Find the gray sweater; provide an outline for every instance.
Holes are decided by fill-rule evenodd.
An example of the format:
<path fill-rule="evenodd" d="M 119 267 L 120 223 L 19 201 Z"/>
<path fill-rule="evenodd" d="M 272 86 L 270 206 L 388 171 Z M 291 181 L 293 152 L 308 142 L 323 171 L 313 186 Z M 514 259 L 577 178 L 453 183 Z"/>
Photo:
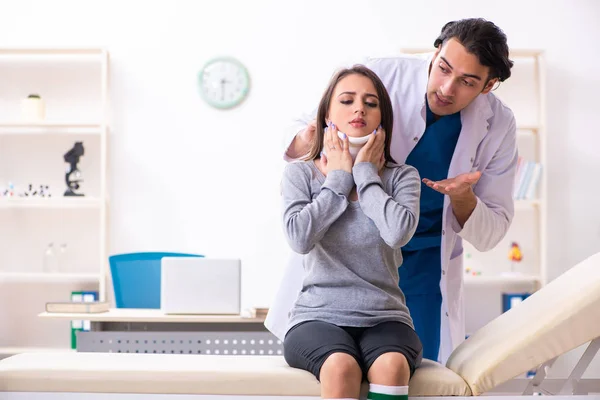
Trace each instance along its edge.
<path fill-rule="evenodd" d="M 284 229 L 288 243 L 295 252 L 304 254 L 304 279 L 300 293 L 290 313 L 288 329 L 301 322 L 312 320 L 320 320 L 340 326 L 369 327 L 388 321 L 400 321 L 414 328 L 399 282 L 398 268 L 402 262 L 401 248 L 410 240 L 416 229 L 419 216 L 420 178 L 416 168 L 406 165 L 394 165 L 386 167 L 381 179 L 372 163 L 364 162 L 355 165 L 351 174 L 341 170 L 332 171 L 325 177 L 312 161 L 291 163 L 286 166 L 282 180 L 283 216 Z M 359 201 L 349 201 L 349 194 L 356 183 Z"/>

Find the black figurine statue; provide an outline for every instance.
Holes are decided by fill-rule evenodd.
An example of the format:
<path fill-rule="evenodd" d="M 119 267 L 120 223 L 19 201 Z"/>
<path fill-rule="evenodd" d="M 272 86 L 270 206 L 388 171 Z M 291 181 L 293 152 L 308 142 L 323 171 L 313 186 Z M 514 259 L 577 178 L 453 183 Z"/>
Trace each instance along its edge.
<path fill-rule="evenodd" d="M 75 192 L 80 188 L 79 182 L 83 181 L 81 172 L 77 169 L 77 163 L 79 162 L 79 158 L 84 155 L 84 148 L 82 142 L 76 142 L 73 147 L 64 156 L 64 161 L 70 164 L 67 169 L 65 177 L 67 188 L 63 196 L 85 196 L 83 194 Z"/>

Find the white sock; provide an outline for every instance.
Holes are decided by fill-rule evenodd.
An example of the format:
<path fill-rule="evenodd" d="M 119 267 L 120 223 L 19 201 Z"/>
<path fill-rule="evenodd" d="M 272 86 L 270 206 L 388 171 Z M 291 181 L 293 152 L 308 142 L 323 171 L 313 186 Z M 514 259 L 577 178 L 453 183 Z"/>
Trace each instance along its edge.
<path fill-rule="evenodd" d="M 369 393 L 366 399 L 373 400 L 404 400 L 408 399 L 408 386 L 391 386 L 375 384 L 369 384 Z"/>

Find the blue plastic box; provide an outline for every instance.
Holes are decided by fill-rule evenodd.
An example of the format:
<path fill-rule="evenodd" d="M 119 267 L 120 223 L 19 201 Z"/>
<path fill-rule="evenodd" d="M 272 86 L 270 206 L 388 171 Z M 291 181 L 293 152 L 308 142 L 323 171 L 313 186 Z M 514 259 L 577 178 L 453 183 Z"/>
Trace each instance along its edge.
<path fill-rule="evenodd" d="M 161 279 L 161 259 L 164 257 L 204 257 L 201 255 L 180 253 L 158 252 L 140 252 L 114 255 L 109 257 L 109 261 L 113 284 L 113 287 L 117 308 L 133 308 L 156 309 L 160 309 Z"/>

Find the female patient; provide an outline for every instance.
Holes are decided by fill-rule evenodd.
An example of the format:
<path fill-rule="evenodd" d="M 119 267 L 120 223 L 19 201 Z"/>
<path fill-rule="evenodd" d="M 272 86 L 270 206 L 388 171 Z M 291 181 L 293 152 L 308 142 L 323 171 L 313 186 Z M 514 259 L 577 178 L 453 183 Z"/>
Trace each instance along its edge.
<path fill-rule="evenodd" d="M 305 254 L 304 263 L 305 274 L 302 288 L 290 313 L 290 323 L 284 342 L 284 356 L 290 366 L 307 370 L 320 379 L 322 398 L 358 399 L 363 378 L 369 381 L 369 399 L 407 399 L 409 379 L 422 359 L 422 345 L 414 330 L 404 296 L 398 285 L 398 267 L 402 260 L 400 248 L 407 243 L 415 231 L 419 214 L 420 179 L 414 167 L 395 164 L 389 150 L 393 120 L 391 101 L 381 81 L 372 71 L 360 65 L 339 72 L 334 76 L 319 105 L 317 116 L 317 138 L 305 161 L 287 164 L 282 182 L 284 206 L 283 220 L 287 240 L 294 251 Z"/>

